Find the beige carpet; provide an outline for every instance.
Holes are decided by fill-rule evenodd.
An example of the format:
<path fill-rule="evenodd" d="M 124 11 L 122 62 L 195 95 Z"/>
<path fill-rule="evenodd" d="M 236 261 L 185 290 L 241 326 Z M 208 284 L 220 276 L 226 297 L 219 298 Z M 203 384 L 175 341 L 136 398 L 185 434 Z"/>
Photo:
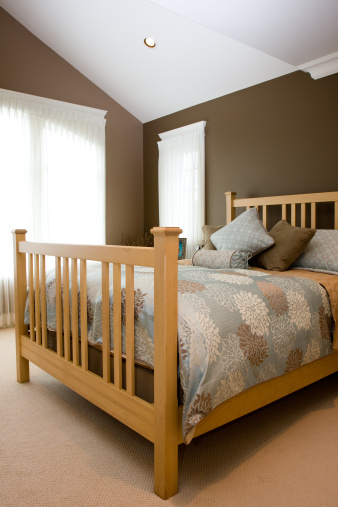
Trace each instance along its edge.
<path fill-rule="evenodd" d="M 37 368 L 31 365 L 31 382 L 18 385 L 15 374 L 14 330 L 0 330 L 0 507 L 43 506 L 167 506 L 282 507 L 338 507 L 338 376 L 334 375 L 244 418 L 197 439 L 188 446 L 181 446 L 179 454 L 179 493 L 165 503 L 153 494 L 153 445 L 112 418 Z"/>

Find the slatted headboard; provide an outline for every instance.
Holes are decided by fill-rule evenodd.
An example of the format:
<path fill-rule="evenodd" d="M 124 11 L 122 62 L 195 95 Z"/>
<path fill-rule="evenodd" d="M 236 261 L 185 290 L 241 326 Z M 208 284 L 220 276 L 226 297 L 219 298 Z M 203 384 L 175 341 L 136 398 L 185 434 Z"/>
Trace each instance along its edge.
<path fill-rule="evenodd" d="M 267 214 L 268 206 L 272 206 L 280 205 L 282 208 L 282 219 L 287 220 L 287 214 L 288 206 L 291 206 L 291 225 L 296 226 L 297 217 L 296 208 L 296 204 L 300 205 L 300 227 L 306 227 L 306 204 L 310 204 L 311 224 L 311 228 L 316 228 L 316 203 L 329 202 L 334 202 L 334 229 L 338 230 L 338 192 L 330 192 L 306 194 L 301 194 L 266 197 L 236 199 L 236 192 L 225 192 L 226 198 L 226 220 L 227 224 L 236 218 L 236 208 L 244 207 L 247 209 L 254 206 L 258 209 L 262 207 L 262 221 L 265 227 L 267 227 Z"/>

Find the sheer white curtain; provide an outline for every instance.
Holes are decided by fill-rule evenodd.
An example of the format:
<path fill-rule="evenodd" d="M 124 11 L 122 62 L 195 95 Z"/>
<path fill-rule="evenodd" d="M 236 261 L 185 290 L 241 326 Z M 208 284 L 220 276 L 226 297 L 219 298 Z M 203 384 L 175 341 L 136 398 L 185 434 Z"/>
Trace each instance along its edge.
<path fill-rule="evenodd" d="M 187 245 L 186 256 L 190 258 L 196 247 L 202 240 L 202 229 L 205 217 L 205 152 L 204 131 L 206 122 L 202 121 L 197 123 L 173 130 L 159 135 L 162 140 L 158 142 L 159 154 L 159 216 L 160 226 L 175 226 L 183 229 L 182 237 L 187 237 Z"/>
<path fill-rule="evenodd" d="M 105 111 L 75 105 L 0 89 L 0 276 L 0 327 L 14 324 L 12 228 L 28 229 L 27 239 L 34 241 L 46 241 L 68 243 L 105 244 Z"/>

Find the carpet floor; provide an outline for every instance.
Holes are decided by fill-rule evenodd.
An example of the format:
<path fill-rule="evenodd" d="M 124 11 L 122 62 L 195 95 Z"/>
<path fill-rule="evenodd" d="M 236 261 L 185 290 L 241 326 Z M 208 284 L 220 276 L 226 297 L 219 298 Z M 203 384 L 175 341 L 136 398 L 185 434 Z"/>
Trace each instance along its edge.
<path fill-rule="evenodd" d="M 338 374 L 333 375 L 264 408 L 194 440 L 189 446 L 182 445 L 179 449 L 179 494 L 164 502 L 153 493 L 153 445 L 87 401 L 35 366 L 31 364 L 31 382 L 23 384 L 16 383 L 14 329 L 2 329 L 0 333 L 0 507 L 39 507 L 79 506 L 84 507 L 147 506 L 286 507 L 338 507 Z"/>

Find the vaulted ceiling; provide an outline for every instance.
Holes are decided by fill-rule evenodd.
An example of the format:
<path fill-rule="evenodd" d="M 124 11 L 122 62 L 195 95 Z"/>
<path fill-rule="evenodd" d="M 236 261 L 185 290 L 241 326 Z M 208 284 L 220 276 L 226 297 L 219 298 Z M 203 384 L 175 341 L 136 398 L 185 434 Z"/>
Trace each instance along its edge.
<path fill-rule="evenodd" d="M 0 5 L 36 36 L 120 104 L 143 123 L 186 108 L 301 69 L 310 72 L 315 79 L 338 71 L 338 0 L 110 0 L 0 0 Z M 143 41 L 146 36 L 152 36 L 158 45 L 153 49 L 147 48 Z"/>

